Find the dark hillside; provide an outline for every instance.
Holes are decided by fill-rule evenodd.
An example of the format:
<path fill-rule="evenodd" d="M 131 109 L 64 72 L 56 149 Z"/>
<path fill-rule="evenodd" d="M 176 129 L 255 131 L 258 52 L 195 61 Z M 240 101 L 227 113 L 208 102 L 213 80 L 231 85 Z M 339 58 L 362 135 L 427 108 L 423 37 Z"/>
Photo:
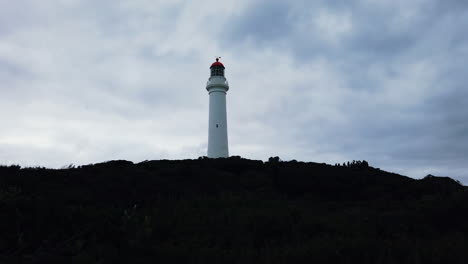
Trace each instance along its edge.
<path fill-rule="evenodd" d="M 418 180 L 372 168 L 365 162 L 354 162 L 345 166 L 292 161 L 284 163 L 275 157 L 266 162 L 231 157 L 227 159 L 216 159 L 146 161 L 136 164 L 126 161 L 116 161 L 57 170 L 41 168 L 0 167 L 0 263 L 158 263 L 231 263 L 466 263 L 468 259 L 468 190 L 451 178 L 430 176 Z"/>

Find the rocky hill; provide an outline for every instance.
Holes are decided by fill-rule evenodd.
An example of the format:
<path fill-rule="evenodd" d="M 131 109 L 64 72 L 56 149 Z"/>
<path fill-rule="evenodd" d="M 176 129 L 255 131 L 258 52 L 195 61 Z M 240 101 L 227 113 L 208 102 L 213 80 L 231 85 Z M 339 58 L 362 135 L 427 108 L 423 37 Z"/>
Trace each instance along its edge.
<path fill-rule="evenodd" d="M 418 180 L 370 167 L 364 160 L 342 165 L 333 165 L 292 161 L 284 162 L 274 157 L 267 162 L 232 157 L 228 159 L 168 160 L 148 161 L 135 164 L 128 161 L 115 161 L 63 169 L 23 168 L 16 166 L 0 166 L 0 263 L 158 263 L 288 263 L 465 263 L 468 258 L 468 189 L 453 179 L 429 175 L 423 179 Z"/>

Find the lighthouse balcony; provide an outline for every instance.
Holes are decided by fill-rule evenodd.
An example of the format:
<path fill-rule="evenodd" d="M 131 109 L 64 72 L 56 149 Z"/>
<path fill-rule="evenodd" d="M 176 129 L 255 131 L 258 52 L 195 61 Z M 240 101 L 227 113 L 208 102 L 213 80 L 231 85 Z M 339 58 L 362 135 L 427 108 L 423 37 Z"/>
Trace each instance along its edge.
<path fill-rule="evenodd" d="M 210 77 L 207 83 L 207 87 L 206 85 L 207 90 L 211 88 L 217 87 L 221 88 L 225 88 L 227 91 L 229 88 L 229 84 L 225 77 L 219 76 L 213 76 L 211 77 Z"/>

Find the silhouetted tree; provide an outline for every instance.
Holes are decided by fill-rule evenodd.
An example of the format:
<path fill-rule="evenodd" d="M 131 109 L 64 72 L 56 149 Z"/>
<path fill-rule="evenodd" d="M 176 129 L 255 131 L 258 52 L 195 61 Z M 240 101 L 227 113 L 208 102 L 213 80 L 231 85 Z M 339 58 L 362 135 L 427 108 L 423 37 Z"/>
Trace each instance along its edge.
<path fill-rule="evenodd" d="M 268 162 L 272 163 L 276 163 L 281 162 L 281 159 L 277 156 L 273 157 L 270 157 L 268 160 Z"/>

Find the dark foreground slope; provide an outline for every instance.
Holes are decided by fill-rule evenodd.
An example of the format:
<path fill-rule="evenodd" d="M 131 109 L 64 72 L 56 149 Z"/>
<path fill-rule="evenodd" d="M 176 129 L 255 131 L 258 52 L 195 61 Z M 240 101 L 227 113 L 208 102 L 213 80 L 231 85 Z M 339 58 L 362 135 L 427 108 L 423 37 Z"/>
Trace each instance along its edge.
<path fill-rule="evenodd" d="M 207 159 L 176 161 L 151 161 L 135 164 L 125 161 L 113 161 L 100 164 L 57 170 L 38 168 L 0 167 L 0 263 L 296 263 L 468 263 L 468 193 L 466 188 L 450 178 L 428 176 L 420 181 L 361 165 L 345 167 L 313 163 L 291 162 L 265 162 L 231 158 L 214 160 Z"/>

